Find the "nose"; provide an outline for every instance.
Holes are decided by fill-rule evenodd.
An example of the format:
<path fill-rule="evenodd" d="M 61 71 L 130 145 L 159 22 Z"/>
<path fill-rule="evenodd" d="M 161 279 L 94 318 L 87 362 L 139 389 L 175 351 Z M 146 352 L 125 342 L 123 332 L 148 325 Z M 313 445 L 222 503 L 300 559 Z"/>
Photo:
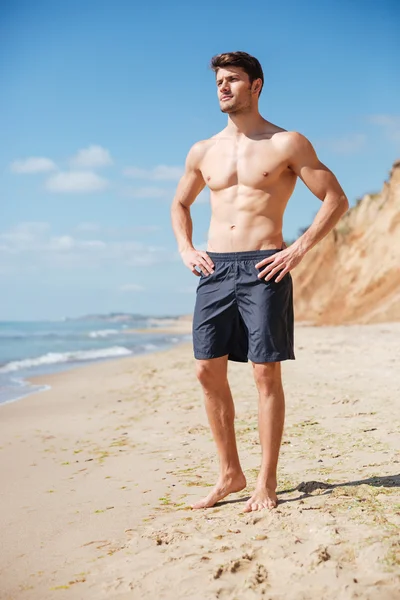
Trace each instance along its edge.
<path fill-rule="evenodd" d="M 230 93 L 230 88 L 228 82 L 224 82 L 226 83 L 222 83 L 220 90 L 221 88 L 221 91 L 222 95 L 226 93 Z"/>

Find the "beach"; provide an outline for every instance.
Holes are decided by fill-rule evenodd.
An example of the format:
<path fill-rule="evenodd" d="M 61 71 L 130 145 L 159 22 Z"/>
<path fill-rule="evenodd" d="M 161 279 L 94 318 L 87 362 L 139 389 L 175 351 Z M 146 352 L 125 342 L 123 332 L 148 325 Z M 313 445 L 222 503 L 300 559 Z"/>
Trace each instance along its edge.
<path fill-rule="evenodd" d="M 261 456 L 257 430 L 257 399 L 250 364 L 229 363 L 229 377 L 236 407 L 236 427 L 239 452 L 248 487 L 207 510 L 191 510 L 190 504 L 205 495 L 217 479 L 218 463 L 194 369 L 191 342 L 142 356 L 129 356 L 68 371 L 36 377 L 31 383 L 52 388 L 0 407 L 0 468 L 2 484 L 0 499 L 0 600 L 106 599 L 237 600 L 343 600 L 396 600 L 400 587 L 400 404 L 400 323 L 330 327 L 296 327 L 296 359 L 282 365 L 286 400 L 286 421 L 278 472 L 278 507 L 271 511 L 242 513 L 254 485 Z"/>
<path fill-rule="evenodd" d="M 191 340 L 191 317 L 170 317 L 158 318 L 141 315 L 118 314 L 90 315 L 81 318 L 50 321 L 0 321 L 0 407 L 3 403 L 12 402 L 48 386 L 30 385 L 29 381 L 37 376 L 69 370 L 79 366 L 126 356 L 140 355 L 168 348 L 179 342 Z"/>

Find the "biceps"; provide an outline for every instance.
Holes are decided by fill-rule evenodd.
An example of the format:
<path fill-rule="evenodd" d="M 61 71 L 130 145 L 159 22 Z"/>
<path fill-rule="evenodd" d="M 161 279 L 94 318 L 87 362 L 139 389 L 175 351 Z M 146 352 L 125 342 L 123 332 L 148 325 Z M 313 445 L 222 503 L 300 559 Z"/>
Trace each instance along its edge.
<path fill-rule="evenodd" d="M 342 190 L 334 174 L 324 165 L 321 162 L 317 161 L 317 163 L 312 165 L 303 165 L 299 171 L 299 176 L 311 192 L 322 201 L 329 193 L 342 193 Z"/>
<path fill-rule="evenodd" d="M 200 172 L 192 170 L 184 174 L 180 180 L 177 187 L 174 200 L 175 203 L 179 203 L 186 207 L 189 207 L 204 188 L 205 184 L 204 180 Z"/>

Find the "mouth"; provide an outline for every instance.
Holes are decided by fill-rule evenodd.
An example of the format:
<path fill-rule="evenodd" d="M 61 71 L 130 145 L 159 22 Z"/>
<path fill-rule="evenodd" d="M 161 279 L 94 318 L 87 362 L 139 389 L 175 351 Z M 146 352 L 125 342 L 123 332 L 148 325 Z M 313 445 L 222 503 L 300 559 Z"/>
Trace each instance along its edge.
<path fill-rule="evenodd" d="M 231 99 L 232 97 L 233 96 L 229 96 L 225 95 L 221 97 L 221 101 Z"/>

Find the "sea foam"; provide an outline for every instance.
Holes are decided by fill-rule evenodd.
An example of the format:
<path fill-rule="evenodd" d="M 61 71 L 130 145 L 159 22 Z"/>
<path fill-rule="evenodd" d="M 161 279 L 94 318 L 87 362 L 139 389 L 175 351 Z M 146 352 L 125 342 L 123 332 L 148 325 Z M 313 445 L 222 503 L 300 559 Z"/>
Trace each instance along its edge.
<path fill-rule="evenodd" d="M 85 361 L 122 356 L 126 356 L 132 354 L 131 350 L 124 347 L 116 346 L 107 348 L 94 350 L 57 353 L 53 352 L 34 358 L 29 358 L 17 361 L 13 361 L 3 365 L 0 369 L 0 373 L 8 373 L 40 366 L 64 363 Z"/>
<path fill-rule="evenodd" d="M 106 329 L 102 330 L 92 331 L 88 333 L 88 336 L 92 338 L 103 338 L 120 333 L 120 331 L 115 329 Z"/>

